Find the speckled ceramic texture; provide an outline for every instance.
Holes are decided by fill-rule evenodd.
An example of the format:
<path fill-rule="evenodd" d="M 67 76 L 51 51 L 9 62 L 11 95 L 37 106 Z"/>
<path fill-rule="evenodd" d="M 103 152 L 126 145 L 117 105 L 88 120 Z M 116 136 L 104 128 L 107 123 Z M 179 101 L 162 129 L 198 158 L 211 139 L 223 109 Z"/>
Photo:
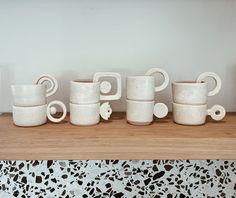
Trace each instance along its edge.
<path fill-rule="evenodd" d="M 71 81 L 70 84 L 70 102 L 73 104 L 94 104 L 100 102 L 100 82 L 92 82 L 92 80 L 90 81 Z"/>
<path fill-rule="evenodd" d="M 210 115 L 212 119 L 216 121 L 220 121 L 221 120 L 225 117 L 226 113 L 224 108 L 223 107 L 219 105 L 215 105 L 211 108 L 209 108 L 208 110 L 207 105 L 188 105 L 173 103 L 173 119 L 176 123 L 184 125 L 201 125 L 205 123 L 206 121 L 206 116 Z"/>
<path fill-rule="evenodd" d="M 236 198 L 236 161 L 219 161 L 215 160 L 193 161 L 186 160 L 168 161 L 169 160 L 161 161 L 157 160 L 149 161 L 107 161 L 102 161 L 0 161 L 0 198 L 5 198 L 20 197 L 24 198 L 28 197 L 32 198 L 52 198 L 56 197 L 65 198 L 83 197 L 106 198 L 110 197 L 119 198 L 159 198 L 163 197 L 172 198 L 182 198 L 186 197 L 197 198 L 201 198 L 206 197 L 211 198 L 216 197 Z"/>

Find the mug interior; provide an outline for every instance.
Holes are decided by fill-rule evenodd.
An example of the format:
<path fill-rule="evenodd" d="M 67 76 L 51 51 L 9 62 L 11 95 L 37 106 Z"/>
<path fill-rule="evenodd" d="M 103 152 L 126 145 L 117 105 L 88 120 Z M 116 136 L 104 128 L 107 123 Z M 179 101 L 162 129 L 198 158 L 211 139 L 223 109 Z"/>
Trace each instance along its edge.
<path fill-rule="evenodd" d="M 94 82 L 93 80 L 87 79 L 83 79 L 85 80 L 75 80 L 71 81 L 71 83 L 82 84 L 98 84 L 101 82 Z"/>
<path fill-rule="evenodd" d="M 203 81 L 202 82 L 190 81 L 176 81 L 171 84 L 176 85 L 202 85 L 200 84 L 204 85 L 207 83 Z"/>

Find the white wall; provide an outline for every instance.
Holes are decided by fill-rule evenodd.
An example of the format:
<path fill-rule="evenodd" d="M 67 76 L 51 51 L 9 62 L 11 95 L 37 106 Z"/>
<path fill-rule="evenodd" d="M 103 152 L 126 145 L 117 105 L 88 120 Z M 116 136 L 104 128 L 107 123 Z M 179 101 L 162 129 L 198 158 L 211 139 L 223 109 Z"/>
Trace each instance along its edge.
<path fill-rule="evenodd" d="M 167 70 L 172 80 L 193 80 L 203 71 L 214 71 L 222 77 L 223 83 L 223 88 L 220 94 L 209 100 L 209 105 L 219 103 L 225 106 L 228 111 L 236 111 L 236 0 L 125 0 L 33 0 L 0 0 L 0 66 L 3 73 L 1 84 L 7 86 L 3 91 L 3 98 L 1 104 L 4 111 L 10 111 L 10 95 L 9 85 L 15 83 L 30 83 L 38 74 L 49 73 L 57 77 L 61 87 L 56 97 L 68 103 L 68 83 L 70 79 L 91 77 L 96 71 L 113 71 L 120 72 L 123 76 L 135 74 L 142 74 L 149 68 L 157 66 Z M 158 94 L 158 99 L 170 105 L 171 98 L 169 85 L 169 89 Z M 112 103 L 114 110 L 125 110 L 125 99 L 118 102 Z"/>

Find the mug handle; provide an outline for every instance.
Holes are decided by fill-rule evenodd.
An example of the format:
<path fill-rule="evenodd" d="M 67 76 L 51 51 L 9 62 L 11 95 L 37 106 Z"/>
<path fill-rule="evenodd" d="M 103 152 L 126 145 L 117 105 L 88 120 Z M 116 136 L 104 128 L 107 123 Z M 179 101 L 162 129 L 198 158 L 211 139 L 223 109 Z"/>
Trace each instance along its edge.
<path fill-rule="evenodd" d="M 56 123 L 58 123 L 65 119 L 65 118 L 67 114 L 67 110 L 65 104 L 60 101 L 55 100 L 55 101 L 50 102 L 47 107 L 47 116 L 50 121 Z M 56 106 L 55 108 L 54 105 L 57 105 L 61 107 L 63 112 L 63 114 L 60 118 L 56 118 L 52 116 L 55 115 L 57 112 Z"/>
<path fill-rule="evenodd" d="M 154 112 L 153 112 L 156 117 L 159 118 L 163 118 L 167 116 L 168 114 L 168 107 L 163 103 L 159 103 L 155 104 L 154 108 Z"/>
<path fill-rule="evenodd" d="M 95 82 L 99 82 L 99 79 L 103 77 L 112 77 L 116 79 L 117 85 L 117 92 L 113 95 L 103 95 L 101 94 L 100 99 L 101 100 L 105 100 L 109 101 L 114 100 L 119 100 L 121 98 L 122 94 L 122 86 L 121 75 L 119 73 L 109 72 L 99 72 L 95 74 L 93 80 Z M 101 82 L 100 89 L 101 93 L 105 93 L 109 93 L 110 92 L 112 87 L 110 82 L 106 81 L 102 81 L 104 82 Z"/>
<path fill-rule="evenodd" d="M 196 82 L 200 83 L 201 81 L 202 83 L 205 78 L 213 78 L 216 84 L 216 86 L 213 90 L 208 93 L 208 96 L 213 96 L 219 93 L 220 90 L 222 85 L 222 82 L 220 78 L 216 73 L 210 72 L 205 72 L 203 73 L 197 78 Z"/>
<path fill-rule="evenodd" d="M 211 116 L 212 119 L 218 121 L 222 120 L 225 116 L 226 115 L 226 111 L 225 111 L 224 107 L 223 107 L 220 105 L 214 105 L 213 107 L 207 110 L 207 115 Z"/>
<path fill-rule="evenodd" d="M 158 68 L 153 68 L 149 70 L 148 70 L 145 75 L 150 76 L 156 73 L 157 73 L 161 74 L 164 78 L 164 81 L 162 85 L 155 87 L 155 92 L 159 92 L 165 89 L 168 85 L 170 80 L 169 81 L 169 77 L 166 71 L 162 69 Z"/>
<path fill-rule="evenodd" d="M 46 82 L 49 82 L 50 84 L 49 88 L 46 91 L 46 97 L 49 97 L 53 95 L 57 92 L 58 88 L 58 83 L 56 79 L 52 76 L 48 74 L 44 74 L 40 76 L 35 80 L 35 84 L 42 84 Z"/>
<path fill-rule="evenodd" d="M 105 120 L 109 120 L 110 117 L 112 113 L 112 108 L 111 108 L 109 103 L 107 102 L 103 104 L 100 106 L 100 113 L 101 117 Z"/>

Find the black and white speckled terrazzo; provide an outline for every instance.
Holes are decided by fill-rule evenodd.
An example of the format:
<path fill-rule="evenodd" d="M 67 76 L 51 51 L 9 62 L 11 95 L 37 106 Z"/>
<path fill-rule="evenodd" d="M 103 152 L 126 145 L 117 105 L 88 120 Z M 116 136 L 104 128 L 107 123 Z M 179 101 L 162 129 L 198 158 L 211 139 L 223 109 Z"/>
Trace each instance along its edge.
<path fill-rule="evenodd" d="M 28 197 L 33 198 L 52 198 L 57 197 L 64 198 L 84 198 L 88 197 L 101 198 L 106 198 L 110 197 L 119 198 L 123 197 L 132 198 L 157 198 L 162 197 L 171 198 L 198 197 L 202 198 L 206 197 L 209 198 L 216 197 L 236 198 L 236 161 L 213 161 L 209 160 L 203 161 L 148 161 L 107 161 L 102 161 L 0 161 L 0 198 L 5 198 L 20 197 L 24 198 Z"/>

